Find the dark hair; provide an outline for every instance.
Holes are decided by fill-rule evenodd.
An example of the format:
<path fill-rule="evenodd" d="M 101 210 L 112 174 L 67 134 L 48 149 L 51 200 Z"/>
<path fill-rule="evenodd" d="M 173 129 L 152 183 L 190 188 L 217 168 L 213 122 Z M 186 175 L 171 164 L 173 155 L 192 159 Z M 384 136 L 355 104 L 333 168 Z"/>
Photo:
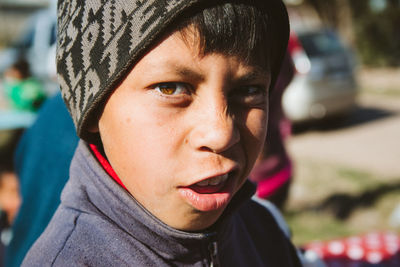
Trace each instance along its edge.
<path fill-rule="evenodd" d="M 215 52 L 238 57 L 247 62 L 258 63 L 265 67 L 269 67 L 268 60 L 271 53 L 270 48 L 267 44 L 270 34 L 267 28 L 268 16 L 255 6 L 243 3 L 225 3 L 215 6 L 211 6 L 191 16 L 183 21 L 178 28 L 182 35 L 184 40 L 188 42 L 188 34 L 191 29 L 196 30 L 195 35 L 198 39 L 194 40 L 199 44 L 200 53 L 204 55 Z"/>
<path fill-rule="evenodd" d="M 20 58 L 12 65 L 12 69 L 13 68 L 18 71 L 21 75 L 23 79 L 25 79 L 31 76 L 29 63 L 28 63 L 26 59 L 22 58 Z"/>

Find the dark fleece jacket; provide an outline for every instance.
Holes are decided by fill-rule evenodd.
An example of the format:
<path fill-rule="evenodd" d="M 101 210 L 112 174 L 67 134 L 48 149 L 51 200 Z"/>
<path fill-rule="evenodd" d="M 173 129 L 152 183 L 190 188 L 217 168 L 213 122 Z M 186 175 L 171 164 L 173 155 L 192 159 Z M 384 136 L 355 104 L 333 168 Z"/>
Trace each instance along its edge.
<path fill-rule="evenodd" d="M 301 266 L 291 243 L 286 238 L 267 209 L 250 199 L 255 187 L 249 182 L 238 192 L 216 224 L 209 231 L 198 233 L 190 233 L 176 230 L 164 224 L 146 210 L 126 191 L 107 175 L 90 151 L 85 143 L 81 141 L 73 159 L 70 171 L 70 178 L 62 194 L 60 205 L 48 227 L 28 253 L 22 266 L 214 266 Z"/>

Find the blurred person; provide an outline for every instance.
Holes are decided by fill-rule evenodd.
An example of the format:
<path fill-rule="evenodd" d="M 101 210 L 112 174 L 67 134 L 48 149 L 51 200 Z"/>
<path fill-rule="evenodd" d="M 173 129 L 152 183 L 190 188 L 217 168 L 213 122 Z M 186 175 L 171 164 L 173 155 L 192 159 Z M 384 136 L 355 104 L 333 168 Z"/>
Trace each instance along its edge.
<path fill-rule="evenodd" d="M 73 154 L 78 143 L 78 138 L 76 134 L 72 120 L 61 97 L 60 92 L 43 104 L 43 106 L 40 110 L 36 121 L 23 135 L 17 148 L 15 156 L 15 167 L 20 183 L 20 190 L 22 199 L 22 203 L 20 209 L 12 227 L 13 238 L 6 250 L 6 266 L 11 267 L 16 267 L 20 266 L 25 255 L 31 246 L 44 230 L 54 213 L 60 202 L 60 194 L 68 178 L 69 167 Z"/>
<path fill-rule="evenodd" d="M 0 266 L 3 266 L 2 263 L 4 259 L 4 252 L 5 248 L 9 243 L 12 236 L 12 232 L 10 228 L 14 220 L 19 208 L 21 201 L 19 193 L 18 179 L 13 171 L 9 169 L 2 169 L 0 172 L 0 262 L 1 260 Z"/>
<path fill-rule="evenodd" d="M 13 157 L 14 157 L 16 148 L 24 129 L 18 129 L 2 129 L 2 141 L 0 145 L 0 208 L 3 213 L 2 214 L 3 219 L 2 222 L 2 229 L 10 227 L 12 224 L 18 211 L 21 201 L 19 193 L 19 183 L 17 177 L 15 173 Z M 4 136 L 9 136 L 5 139 Z"/>
<path fill-rule="evenodd" d="M 289 52 L 287 50 L 278 78 L 277 82 L 270 96 L 270 101 L 268 127 L 266 141 L 263 149 L 250 175 L 250 179 L 257 183 L 257 196 L 264 199 L 267 199 L 276 205 L 280 209 L 282 209 L 287 198 L 291 182 L 293 169 L 291 160 L 286 150 L 285 140 L 290 134 L 290 123 L 284 114 L 282 107 L 282 96 L 284 91 L 293 79 L 295 72 L 293 63 Z"/>
<path fill-rule="evenodd" d="M 137 8 L 122 1 L 110 2 L 110 6 L 83 1 L 59 1 L 58 71 L 63 95 L 81 138 L 70 167 L 70 178 L 63 191 L 61 203 L 47 228 L 25 257 L 23 265 L 41 265 L 49 262 L 59 266 L 106 266 L 135 265 L 158 266 L 169 265 L 220 266 L 248 265 L 255 266 L 300 266 L 292 244 L 279 228 L 271 213 L 261 204 L 250 199 L 256 188 L 246 179 L 265 140 L 267 112 L 267 95 L 277 76 L 287 43 L 288 27 L 287 13 L 281 1 L 168 1 L 137 2 Z M 110 29 L 103 21 L 117 22 L 120 27 Z M 265 43 L 271 48 L 270 54 L 265 51 Z M 98 30 L 108 33 L 95 36 Z M 136 34 L 125 34 L 133 28 Z M 112 38 L 107 42 L 102 42 L 101 38 Z"/>
<path fill-rule="evenodd" d="M 19 208 L 21 201 L 19 193 L 19 187 L 18 180 L 14 171 L 12 158 L 13 158 L 14 147 L 11 139 L 11 146 L 9 141 L 7 144 L 2 144 L 1 148 L 0 161 L 0 266 L 3 266 L 4 254 L 5 247 L 9 244 L 12 234 L 10 228 L 14 220 Z"/>
<path fill-rule="evenodd" d="M 13 222 L 18 211 L 20 205 L 19 186 L 17 177 L 13 170 L 8 168 L 0 170 L 0 208 L 2 212 L 1 229 L 7 228 L 11 226 Z"/>
<path fill-rule="evenodd" d="M 29 63 L 24 59 L 20 57 L 4 74 L 4 86 L 5 94 L 12 109 L 33 112 L 37 111 L 40 106 L 46 98 L 46 96 L 43 85 L 35 78 L 31 76 Z"/>

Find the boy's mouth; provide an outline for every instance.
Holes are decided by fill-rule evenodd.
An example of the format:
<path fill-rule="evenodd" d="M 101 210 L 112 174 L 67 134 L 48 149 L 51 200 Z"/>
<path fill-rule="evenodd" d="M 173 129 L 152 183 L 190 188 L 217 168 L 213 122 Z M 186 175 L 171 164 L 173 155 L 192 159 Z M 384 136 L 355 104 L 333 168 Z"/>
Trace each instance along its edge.
<path fill-rule="evenodd" d="M 223 187 L 229 176 L 229 174 L 223 174 L 225 175 L 216 176 L 199 182 L 189 187 L 193 190 L 198 193 L 203 194 L 207 194 L 216 193 L 220 191 Z"/>
<path fill-rule="evenodd" d="M 221 175 L 211 177 L 191 185 L 178 188 L 180 194 L 183 199 L 189 204 L 196 209 L 202 211 L 210 211 L 219 209 L 227 205 L 233 195 L 234 191 L 234 184 L 235 178 L 237 172 L 231 170 L 231 172 Z"/>

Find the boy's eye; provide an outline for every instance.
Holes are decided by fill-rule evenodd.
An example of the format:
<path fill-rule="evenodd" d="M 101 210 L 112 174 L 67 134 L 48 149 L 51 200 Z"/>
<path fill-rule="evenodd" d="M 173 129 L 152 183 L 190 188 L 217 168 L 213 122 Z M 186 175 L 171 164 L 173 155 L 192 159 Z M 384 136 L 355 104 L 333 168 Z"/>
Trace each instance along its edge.
<path fill-rule="evenodd" d="M 160 93 L 164 95 L 175 95 L 186 94 L 190 94 L 190 87 L 188 84 L 175 82 L 170 82 L 166 83 L 161 83 L 154 86 L 153 88 Z"/>
<path fill-rule="evenodd" d="M 264 103 L 266 99 L 267 93 L 267 91 L 264 86 L 252 85 L 248 86 L 242 86 L 231 92 L 231 97 L 235 103 L 236 102 L 246 105 L 256 105 Z"/>

